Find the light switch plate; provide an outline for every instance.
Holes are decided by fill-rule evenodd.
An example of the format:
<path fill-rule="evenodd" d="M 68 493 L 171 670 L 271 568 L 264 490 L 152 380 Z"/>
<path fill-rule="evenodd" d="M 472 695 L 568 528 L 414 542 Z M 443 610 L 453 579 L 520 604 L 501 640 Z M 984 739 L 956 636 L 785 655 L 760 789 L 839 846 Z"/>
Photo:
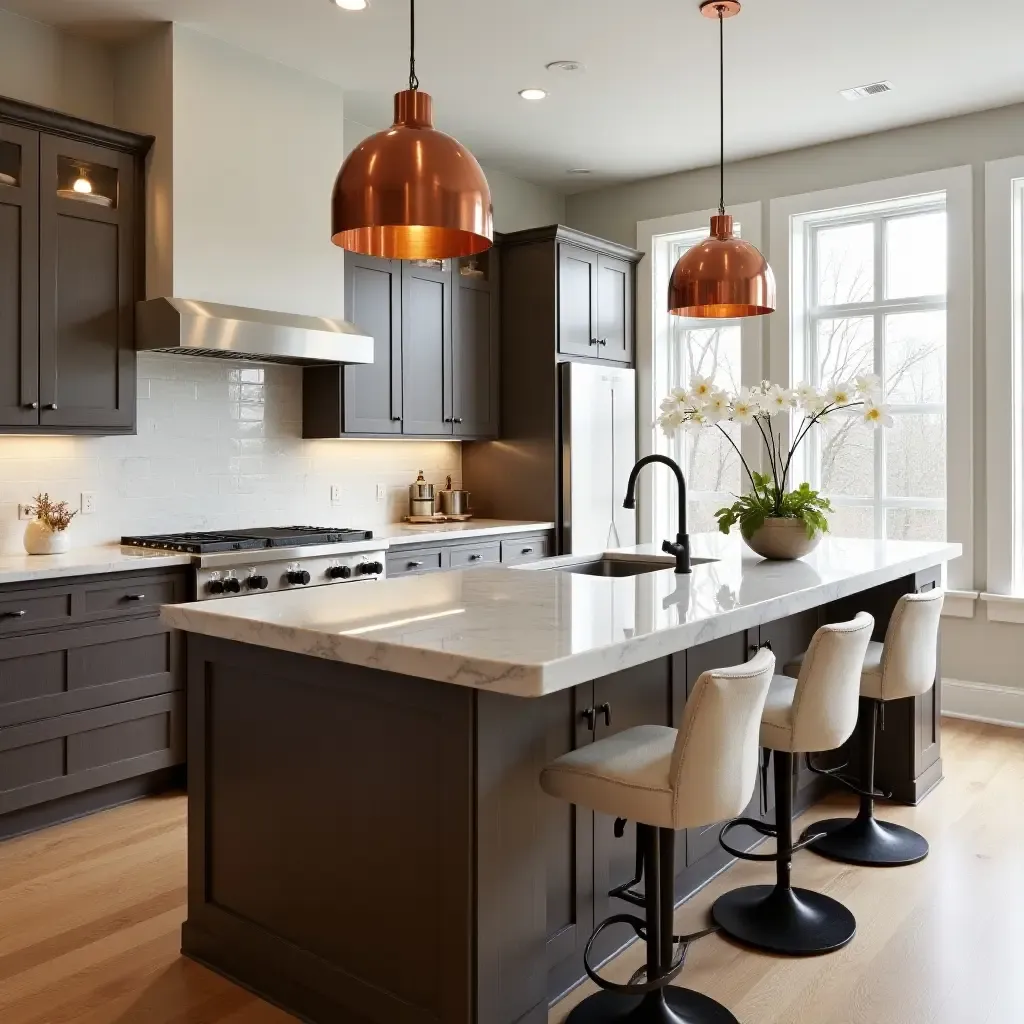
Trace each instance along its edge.
<path fill-rule="evenodd" d="M 378 484 L 376 487 L 376 501 L 379 503 L 385 502 L 387 495 L 387 490 L 386 486 L 382 484 Z"/>
<path fill-rule="evenodd" d="M 96 509 L 96 496 L 95 492 L 81 492 L 80 499 L 80 508 L 81 514 L 86 515 L 93 514 Z"/>
<path fill-rule="evenodd" d="M 330 499 L 332 505 L 340 505 L 342 501 L 342 487 L 338 484 L 332 484 L 330 488 Z"/>

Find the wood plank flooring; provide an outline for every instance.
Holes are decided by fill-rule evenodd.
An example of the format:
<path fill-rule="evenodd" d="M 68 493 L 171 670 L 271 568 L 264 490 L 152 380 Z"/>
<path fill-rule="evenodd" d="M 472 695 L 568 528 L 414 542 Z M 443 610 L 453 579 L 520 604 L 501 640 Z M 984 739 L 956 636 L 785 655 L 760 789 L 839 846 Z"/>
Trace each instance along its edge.
<path fill-rule="evenodd" d="M 920 830 L 932 841 L 932 855 L 919 865 L 901 869 L 869 870 L 834 864 L 804 852 L 795 859 L 794 881 L 827 892 L 848 904 L 857 916 L 860 930 L 851 946 L 828 957 L 787 961 L 740 950 L 714 935 L 694 945 L 680 981 L 723 1001 L 744 1024 L 1022 1024 L 1024 1012 L 1024 732 L 945 719 L 943 752 L 946 780 L 919 808 L 887 808 L 884 815 Z M 179 930 L 185 907 L 185 801 L 180 795 L 147 800 L 0 845 L 0 1023 L 5 1024 L 294 1024 L 294 1019 L 179 955 Z M 678 928 L 691 931 L 702 925 L 712 900 L 725 889 L 766 879 L 771 867 L 743 863 L 712 884 L 679 911 Z M 642 952 L 635 946 L 608 969 L 609 976 L 625 980 L 640 962 Z M 588 983 L 556 1007 L 549 1017 L 555 1024 L 593 988 Z M 845 806 L 840 800 L 807 816 Z"/>

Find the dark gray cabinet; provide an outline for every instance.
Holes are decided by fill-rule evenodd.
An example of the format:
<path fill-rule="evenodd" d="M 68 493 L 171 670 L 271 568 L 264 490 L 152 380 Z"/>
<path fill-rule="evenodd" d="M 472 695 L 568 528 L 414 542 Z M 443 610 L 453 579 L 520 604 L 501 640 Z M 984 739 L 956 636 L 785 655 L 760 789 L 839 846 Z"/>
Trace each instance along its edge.
<path fill-rule="evenodd" d="M 597 257 L 596 296 L 597 338 L 600 358 L 631 364 L 634 359 L 634 264 L 627 260 L 602 254 Z"/>
<path fill-rule="evenodd" d="M 534 533 L 518 533 L 487 538 L 472 538 L 423 544 L 393 546 L 387 554 L 387 577 L 392 578 L 409 575 L 420 575 L 434 571 L 496 564 L 515 565 L 539 560 L 554 554 L 554 541 L 553 530 Z"/>
<path fill-rule="evenodd" d="M 160 622 L 160 604 L 185 601 L 190 595 L 187 575 L 182 569 L 90 577 L 0 587 L 0 838 L 139 795 L 184 761 L 184 637 Z"/>
<path fill-rule="evenodd" d="M 497 252 L 492 250 L 471 260 L 412 262 L 346 255 L 346 316 L 375 339 L 373 366 L 307 367 L 303 375 L 303 436 L 309 438 L 352 436 L 391 436 L 469 438 L 495 437 L 498 430 L 498 383 Z"/>
<path fill-rule="evenodd" d="M 134 307 L 143 284 L 141 232 L 137 224 L 143 160 L 152 140 L 0 98 L 0 291 L 0 430 L 42 433 L 131 433 L 135 427 Z"/>

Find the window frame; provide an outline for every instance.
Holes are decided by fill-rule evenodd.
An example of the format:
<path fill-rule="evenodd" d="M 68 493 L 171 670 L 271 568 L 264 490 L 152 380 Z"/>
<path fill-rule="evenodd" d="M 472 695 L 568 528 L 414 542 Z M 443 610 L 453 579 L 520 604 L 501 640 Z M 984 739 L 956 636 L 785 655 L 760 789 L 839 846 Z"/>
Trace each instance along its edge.
<path fill-rule="evenodd" d="M 986 590 L 991 596 L 1024 597 L 1024 394 L 1024 155 L 985 163 L 986 252 L 985 257 L 986 322 L 986 457 L 987 541 Z M 988 604 L 988 617 L 1001 621 L 1021 621 L 1015 610 L 994 602 Z"/>
<path fill-rule="evenodd" d="M 659 272 L 665 273 L 672 268 L 658 266 L 666 237 L 700 231 L 707 237 L 711 218 L 719 212 L 715 208 L 641 221 L 637 225 L 637 248 L 646 254 L 637 268 L 637 371 L 638 385 L 637 422 L 638 453 L 641 458 L 659 451 L 660 429 L 656 422 L 662 395 L 655 390 L 660 368 L 658 342 L 670 316 L 665 307 L 665 295 L 654 296 L 654 282 Z M 637 534 L 641 543 L 664 539 L 655 536 L 655 510 L 658 504 L 668 501 L 673 513 L 677 502 L 670 490 L 676 485 L 664 474 L 646 471 L 639 479 Z M 726 324 L 740 323 L 741 332 L 741 381 L 743 385 L 757 384 L 763 377 L 764 349 L 764 317 L 749 317 L 740 321 L 730 320 Z M 728 211 L 739 226 L 744 239 L 761 249 L 762 227 L 762 203 L 751 202 L 731 206 Z M 741 429 L 740 447 L 747 462 L 756 469 L 761 467 L 762 453 L 756 433 L 749 427 Z"/>
<path fill-rule="evenodd" d="M 850 209 L 854 220 L 881 211 L 898 215 L 897 203 L 902 200 L 909 208 L 928 196 L 944 193 L 947 216 L 948 263 L 946 379 L 946 532 L 949 539 L 962 544 L 963 554 L 948 565 L 949 586 L 972 590 L 974 576 L 973 497 L 973 302 L 972 167 L 963 166 L 773 199 L 770 204 L 770 257 L 778 282 L 778 308 L 771 322 L 768 358 L 769 376 L 774 381 L 796 383 L 799 368 L 790 339 L 808 338 L 807 305 L 809 270 L 802 233 L 810 220 L 820 220 L 830 212 Z M 783 441 L 788 444 L 792 423 L 782 423 Z M 901 300 L 885 300 L 876 296 L 876 303 L 908 304 Z M 926 506 L 917 499 L 909 499 L 915 508 Z M 876 254 L 876 278 L 881 273 Z"/>

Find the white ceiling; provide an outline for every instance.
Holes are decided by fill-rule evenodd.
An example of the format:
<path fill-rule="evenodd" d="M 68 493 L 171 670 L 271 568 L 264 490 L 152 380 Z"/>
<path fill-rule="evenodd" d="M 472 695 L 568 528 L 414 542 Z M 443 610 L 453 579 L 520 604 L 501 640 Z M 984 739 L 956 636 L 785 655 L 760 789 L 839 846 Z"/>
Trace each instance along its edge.
<path fill-rule="evenodd" d="M 458 137 L 481 158 L 512 173 L 571 192 L 607 181 L 631 179 L 709 164 L 717 158 L 717 25 L 698 16 L 698 0 L 419 0 L 418 70 L 422 88 L 434 95 L 438 126 Z M 736 159 L 1024 100 L 1024 2 L 984 5 L 970 0 L 748 0 L 740 17 L 726 23 L 727 159 Z M 110 38 L 137 22 L 176 20 L 345 87 L 347 116 L 374 127 L 390 124 L 391 97 L 407 80 L 408 0 L 372 0 L 364 13 L 346 13 L 326 0 L 0 0 L 4 7 L 35 19 Z M 838 90 L 881 79 L 893 81 L 894 93 L 852 103 L 839 97 Z M 557 59 L 581 59 L 587 71 L 571 75 L 546 72 L 543 65 Z M 549 88 L 551 96 L 538 104 L 521 101 L 516 92 L 527 85 Z M 583 179 L 565 174 L 570 167 L 590 167 L 594 174 Z"/>

